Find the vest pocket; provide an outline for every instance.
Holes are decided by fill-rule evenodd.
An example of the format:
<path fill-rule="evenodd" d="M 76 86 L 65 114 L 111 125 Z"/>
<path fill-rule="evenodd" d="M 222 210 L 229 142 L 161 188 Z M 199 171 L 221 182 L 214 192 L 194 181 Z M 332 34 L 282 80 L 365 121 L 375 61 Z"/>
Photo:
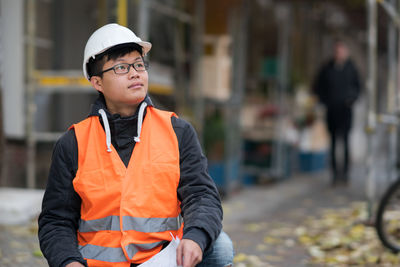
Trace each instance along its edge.
<path fill-rule="evenodd" d="M 148 163 L 145 169 L 146 178 L 148 187 L 148 191 L 151 192 L 149 200 L 154 207 L 161 207 L 156 209 L 163 207 L 163 209 L 176 212 L 178 203 L 177 194 L 177 190 L 179 183 L 179 168 L 175 164 L 163 163 Z"/>
<path fill-rule="evenodd" d="M 74 186 L 75 190 L 79 193 L 81 192 L 85 194 L 89 193 L 102 191 L 106 189 L 106 185 L 104 177 L 101 170 L 94 170 L 92 171 L 88 171 L 80 172 L 77 176 L 73 181 Z"/>
<path fill-rule="evenodd" d="M 90 215 L 95 214 L 97 218 L 101 218 L 110 214 L 109 212 L 117 209 L 113 203 L 119 199 L 119 197 L 116 190 L 110 190 L 107 185 L 106 178 L 102 170 L 95 170 L 93 171 L 80 172 L 77 176 L 73 181 L 74 189 L 78 193 L 82 200 L 82 208 L 83 214 L 90 211 Z"/>

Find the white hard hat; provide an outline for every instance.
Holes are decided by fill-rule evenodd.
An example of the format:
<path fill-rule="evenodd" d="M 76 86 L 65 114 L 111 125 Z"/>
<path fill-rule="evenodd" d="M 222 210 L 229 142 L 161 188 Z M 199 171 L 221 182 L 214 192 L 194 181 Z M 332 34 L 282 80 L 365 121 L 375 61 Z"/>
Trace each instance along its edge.
<path fill-rule="evenodd" d="M 115 23 L 111 23 L 113 24 L 108 24 L 98 29 L 91 35 L 86 44 L 84 52 L 83 71 L 84 76 L 89 80 L 90 78 L 87 72 L 87 64 L 90 58 L 100 54 L 110 48 L 117 45 L 127 43 L 135 43 L 139 45 L 143 48 L 143 54 L 147 54 L 153 45 L 149 42 L 143 41 L 138 37 L 129 29 Z"/>

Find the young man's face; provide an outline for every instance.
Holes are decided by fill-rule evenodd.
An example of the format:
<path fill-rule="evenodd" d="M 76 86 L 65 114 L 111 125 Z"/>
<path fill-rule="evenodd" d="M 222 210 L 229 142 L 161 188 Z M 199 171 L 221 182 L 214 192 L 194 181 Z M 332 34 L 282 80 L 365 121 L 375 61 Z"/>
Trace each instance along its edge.
<path fill-rule="evenodd" d="M 136 71 L 131 65 L 129 71 L 127 74 L 117 74 L 112 70 L 103 73 L 103 77 L 92 77 L 98 79 L 92 83 L 97 90 L 103 93 L 106 101 L 107 107 L 111 113 L 118 113 L 122 115 L 133 115 L 131 114 L 124 114 L 128 110 L 132 109 L 134 113 L 139 103 L 144 100 L 148 90 L 148 75 L 147 71 Z M 140 62 L 144 63 L 139 51 L 134 51 L 115 60 L 109 60 L 104 64 L 103 71 L 122 63 L 127 63 L 131 64 L 136 62 Z"/>

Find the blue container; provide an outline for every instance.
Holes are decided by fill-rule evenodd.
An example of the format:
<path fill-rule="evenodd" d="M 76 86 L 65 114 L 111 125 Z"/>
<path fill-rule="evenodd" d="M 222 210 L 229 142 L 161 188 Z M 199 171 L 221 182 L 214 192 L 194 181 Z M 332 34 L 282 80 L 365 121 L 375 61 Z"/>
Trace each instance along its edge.
<path fill-rule="evenodd" d="M 313 172 L 320 171 L 325 169 L 327 165 L 327 153 L 326 151 L 316 152 L 306 152 L 302 151 L 300 152 L 299 153 L 299 163 L 300 171 L 305 172 Z"/>
<path fill-rule="evenodd" d="M 234 159 L 229 161 L 208 161 L 208 170 L 211 177 L 214 181 L 220 193 L 225 194 L 229 194 L 229 191 L 238 184 L 240 175 L 239 168 L 239 159 Z"/>
<path fill-rule="evenodd" d="M 256 184 L 257 182 L 257 177 L 256 175 L 248 174 L 244 174 L 242 178 L 242 184 L 245 186 L 251 186 Z"/>
<path fill-rule="evenodd" d="M 214 181 L 218 189 L 219 188 L 223 188 L 225 185 L 224 165 L 223 162 L 209 162 L 208 165 L 208 170 L 211 177 Z"/>

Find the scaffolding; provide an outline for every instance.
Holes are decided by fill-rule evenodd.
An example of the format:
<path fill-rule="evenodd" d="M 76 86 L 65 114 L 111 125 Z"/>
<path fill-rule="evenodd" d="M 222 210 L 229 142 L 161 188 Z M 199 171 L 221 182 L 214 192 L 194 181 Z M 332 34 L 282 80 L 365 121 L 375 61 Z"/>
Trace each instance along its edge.
<path fill-rule="evenodd" d="M 399 160 L 397 151 L 399 140 L 399 133 L 398 129 L 399 123 L 400 100 L 399 71 L 398 63 L 400 60 L 399 33 L 400 27 L 400 15 L 398 9 L 398 4 L 396 0 L 366 0 L 367 20 L 367 55 L 368 63 L 366 84 L 368 101 L 367 126 L 366 131 L 368 139 L 368 154 L 366 160 L 367 179 L 366 188 L 366 194 L 368 202 L 368 213 L 370 221 L 373 216 L 373 210 L 377 195 L 376 189 L 378 173 L 374 165 L 377 155 L 378 148 L 377 131 L 378 127 L 387 127 L 389 137 L 389 141 L 386 180 L 389 182 L 397 178 L 396 166 Z M 388 69 L 386 97 L 386 110 L 378 112 L 377 101 L 380 91 L 378 91 L 378 50 L 377 46 L 378 42 L 378 5 L 381 6 L 390 19 L 389 22 L 387 36 L 387 65 Z"/>

